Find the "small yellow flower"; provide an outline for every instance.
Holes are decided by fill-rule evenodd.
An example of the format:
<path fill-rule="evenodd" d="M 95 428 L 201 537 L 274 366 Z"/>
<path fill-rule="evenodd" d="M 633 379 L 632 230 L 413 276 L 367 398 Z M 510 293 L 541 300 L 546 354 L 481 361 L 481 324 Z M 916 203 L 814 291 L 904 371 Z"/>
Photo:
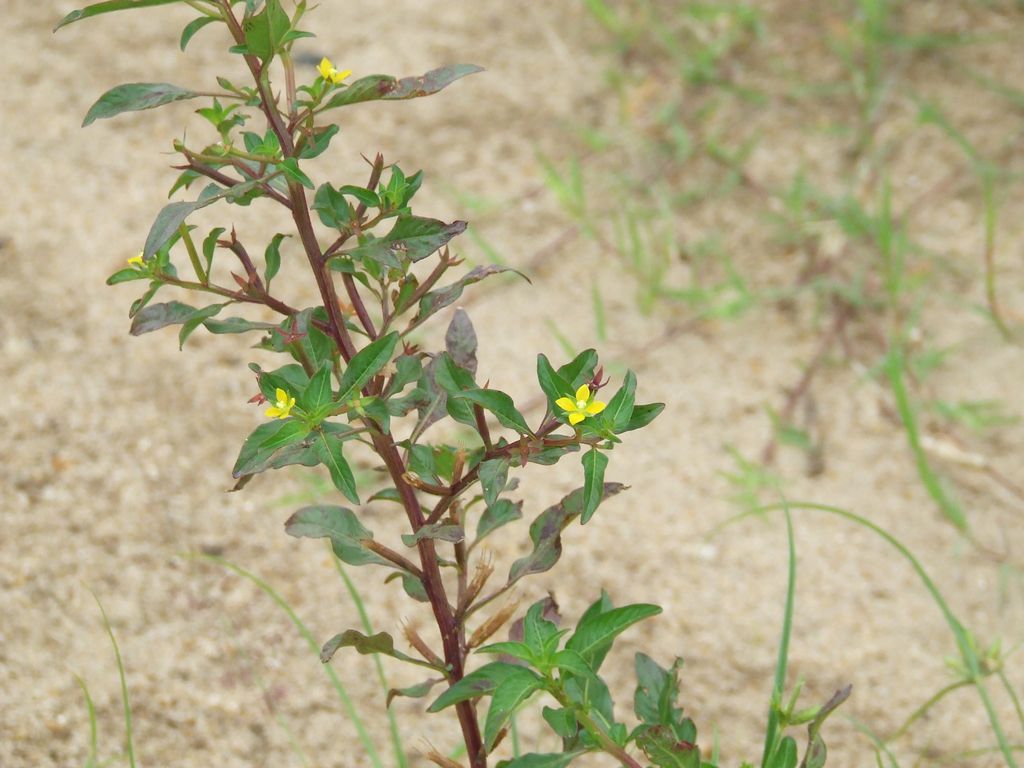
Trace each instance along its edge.
<path fill-rule="evenodd" d="M 340 85 L 353 71 L 349 69 L 340 71 L 334 68 L 333 64 L 328 58 L 324 57 L 321 61 L 318 67 L 318 71 L 321 77 L 326 81 L 334 85 Z"/>
<path fill-rule="evenodd" d="M 567 413 L 569 423 L 574 426 L 581 422 L 586 418 L 600 413 L 606 408 L 606 403 L 592 399 L 591 391 L 587 385 L 582 385 L 576 391 L 575 398 L 563 397 L 556 400 L 556 404 Z"/>
<path fill-rule="evenodd" d="M 294 406 L 296 401 L 294 397 L 290 397 L 286 391 L 278 387 L 275 393 L 276 399 L 276 403 L 272 406 L 266 409 L 265 414 L 268 418 L 275 418 L 284 419 L 289 417 L 291 411 Z"/>
<path fill-rule="evenodd" d="M 127 259 L 127 264 L 131 266 L 136 268 L 143 269 L 147 266 L 143 258 L 143 253 L 141 250 L 137 255 L 131 258 Z"/>

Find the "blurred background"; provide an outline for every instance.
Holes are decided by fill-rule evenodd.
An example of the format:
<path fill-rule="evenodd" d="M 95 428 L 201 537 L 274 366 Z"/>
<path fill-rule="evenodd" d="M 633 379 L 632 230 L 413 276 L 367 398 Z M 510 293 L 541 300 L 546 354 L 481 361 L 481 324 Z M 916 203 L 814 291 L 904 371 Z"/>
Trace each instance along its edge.
<path fill-rule="evenodd" d="M 595 346 L 614 382 L 635 369 L 641 402 L 666 401 L 665 414 L 614 452 L 607 478 L 632 486 L 567 535 L 559 567 L 523 586 L 524 605 L 552 591 L 570 622 L 605 588 L 616 603 L 659 602 L 665 614 L 630 631 L 607 666 L 620 709 L 629 709 L 634 651 L 685 661 L 680 702 L 727 766 L 759 755 L 787 584 L 786 528 L 776 512 L 731 519 L 784 497 L 847 508 L 891 532 L 917 555 L 983 651 L 999 639 L 989 687 L 1012 744 L 1024 743 L 1017 700 L 1024 669 L 1012 652 L 1024 637 L 1024 474 L 1021 470 L 1024 312 L 1024 57 L 1024 6 L 1008 0 L 760 0 L 749 4 L 643 0 L 569 0 L 546 4 L 397 0 L 387 4 L 325 1 L 307 16 L 303 78 L 325 54 L 341 69 L 406 76 L 462 61 L 487 68 L 426 100 L 356 105 L 339 114 L 343 132 L 308 170 L 316 182 L 362 183 L 374 152 L 426 175 L 417 213 L 471 224 L 453 246 L 469 267 L 496 262 L 525 272 L 533 282 L 496 276 L 463 295 L 480 342 L 478 379 L 536 404 L 535 354 L 561 361 Z M 161 81 L 208 90 L 219 73 L 241 83 L 240 64 L 215 26 L 199 32 L 183 55 L 178 31 L 196 15 L 185 4 L 116 14 L 49 31 L 76 4 L 62 1 L 13 5 L 5 15 L 0 176 L 7 191 L 0 213 L 0 368 L 4 381 L 0 523 L 0 766 L 87 765 L 91 719 L 76 676 L 85 681 L 94 703 L 101 765 L 124 765 L 118 669 L 91 589 L 103 602 L 123 652 L 140 764 L 190 766 L 344 766 L 373 764 L 351 714 L 288 614 L 249 577 L 192 555 L 213 553 L 260 577 L 320 641 L 359 623 L 358 611 L 323 543 L 286 537 L 282 522 L 298 507 L 333 495 L 327 475 L 303 468 L 262 475 L 240 493 L 226 493 L 240 442 L 262 418 L 246 362 L 264 359 L 232 337 L 196 333 L 182 353 L 171 330 L 136 339 L 127 335 L 132 286 L 105 287 L 104 279 L 138 252 L 173 180 L 171 140 L 206 130 L 188 102 L 78 128 L 94 99 L 120 82 Z M 946 661 L 957 649 L 941 614 L 906 561 L 872 532 L 823 513 L 795 510 L 798 577 L 790 676 L 805 679 L 803 705 L 821 704 L 848 682 L 855 693 L 826 727 L 831 765 L 905 764 L 1003 765 L 981 703 Z M 382 693 L 371 658 L 340 653 L 333 666 L 384 765 L 393 765 Z M 524 478 L 525 520 L 494 545 L 499 570 L 526 550 L 528 521 L 581 482 L 576 460 Z M 401 634 L 400 619 L 432 638 L 429 617 L 375 571 L 350 572 L 375 628 Z M 414 766 L 431 745 L 448 754 L 459 736 L 413 699 L 392 704 Z M 231 226 L 256 243 L 285 226 L 258 206 L 204 209 L 194 224 Z M 281 283 L 300 306 L 316 299 L 285 245 Z M 379 539 L 401 532 L 391 507 L 363 509 Z M 525 716 L 519 726 L 524 749 L 544 747 L 538 722 Z M 393 686 L 419 682 L 406 669 L 384 665 Z M 908 727 L 908 717 L 954 685 Z"/>

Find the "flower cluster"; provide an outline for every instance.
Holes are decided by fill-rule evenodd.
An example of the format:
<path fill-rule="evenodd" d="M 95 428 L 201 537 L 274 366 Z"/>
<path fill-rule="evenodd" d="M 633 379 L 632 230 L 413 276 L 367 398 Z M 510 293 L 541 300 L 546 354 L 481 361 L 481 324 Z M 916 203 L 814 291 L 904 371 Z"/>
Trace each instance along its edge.
<path fill-rule="evenodd" d="M 334 85 L 340 85 L 347 77 L 351 75 L 352 70 L 348 69 L 339 71 L 335 69 L 331 61 L 327 57 L 323 57 L 318 67 L 318 71 L 323 80 Z"/>
<path fill-rule="evenodd" d="M 283 389 L 277 388 L 275 393 L 276 401 L 274 405 L 266 409 L 265 414 L 268 418 L 272 418 L 285 419 L 289 417 L 292 409 L 296 402 L 295 398 L 291 396 Z"/>
<path fill-rule="evenodd" d="M 556 404 L 566 412 L 570 425 L 577 425 L 589 416 L 597 415 L 605 409 L 606 403 L 592 399 L 593 397 L 587 385 L 582 385 L 576 390 L 574 398 L 564 397 L 556 399 Z"/>

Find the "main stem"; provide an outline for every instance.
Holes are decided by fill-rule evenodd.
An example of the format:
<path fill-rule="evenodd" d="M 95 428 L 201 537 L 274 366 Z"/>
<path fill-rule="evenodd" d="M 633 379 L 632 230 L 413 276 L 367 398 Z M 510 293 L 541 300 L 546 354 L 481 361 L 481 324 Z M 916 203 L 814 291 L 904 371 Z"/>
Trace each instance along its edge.
<path fill-rule="evenodd" d="M 288 188 L 292 216 L 311 267 L 328 317 L 331 333 L 343 359 L 348 362 L 356 351 L 342 316 L 335 286 L 312 224 L 304 190 L 300 184 L 290 181 Z M 424 538 L 417 544 L 422 568 L 422 581 L 439 629 L 450 680 L 454 683 L 464 678 L 464 657 L 459 624 L 449 603 L 441 574 L 434 542 Z M 413 531 L 418 531 L 424 524 L 424 515 L 414 490 L 404 479 L 406 468 L 391 436 L 374 432 L 372 440 L 375 450 L 384 462 L 401 498 Z M 259 90 L 262 108 L 272 129 L 276 134 L 285 157 L 295 157 L 293 139 L 275 103 L 265 76 L 264 65 L 252 56 L 245 56 L 246 61 Z M 472 768 L 486 768 L 487 762 L 474 706 L 466 700 L 455 706 Z M 244 33 L 232 10 L 230 0 L 220 0 L 219 4 L 225 20 L 237 43 L 244 44 Z M 348 293 L 356 311 L 364 324 L 368 319 L 364 305 L 353 283 Z M 381 164 L 378 159 L 374 169 L 379 178 Z M 372 335 L 372 326 L 366 329 Z"/>
<path fill-rule="evenodd" d="M 445 661 L 449 666 L 449 678 L 454 683 L 464 678 L 464 655 L 459 627 L 445 590 L 433 540 L 421 539 L 418 546 L 423 575 L 423 585 L 429 599 L 441 637 Z M 391 436 L 380 434 L 373 436 L 374 447 L 383 460 L 398 491 L 414 532 L 424 525 L 423 511 L 412 487 L 404 480 L 405 466 Z M 471 765 L 474 768 L 486 768 L 487 762 L 474 706 L 469 700 L 455 705 Z"/>

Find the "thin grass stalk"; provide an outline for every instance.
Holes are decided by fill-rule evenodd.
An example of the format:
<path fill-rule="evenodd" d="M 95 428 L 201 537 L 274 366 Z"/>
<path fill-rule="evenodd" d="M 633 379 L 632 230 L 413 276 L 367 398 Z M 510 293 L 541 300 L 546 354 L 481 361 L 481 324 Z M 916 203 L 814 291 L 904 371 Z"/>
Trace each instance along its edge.
<path fill-rule="evenodd" d="M 788 665 L 788 653 L 791 636 L 795 599 L 796 569 L 796 553 L 792 521 L 785 500 L 782 504 L 786 514 L 788 550 L 788 573 L 787 593 L 777 659 L 768 723 L 761 766 L 766 765 L 775 747 L 779 734 L 779 724 L 778 709 L 781 704 Z"/>
<path fill-rule="evenodd" d="M 125 749 L 130 768 L 136 768 L 133 738 L 132 715 L 125 670 L 120 650 L 107 615 L 104 608 L 97 595 L 91 592 L 101 612 L 103 622 L 114 650 L 120 681 L 125 727 Z"/>
<path fill-rule="evenodd" d="M 1006 765 L 1010 768 L 1019 768 L 1012 754 L 1013 749 L 1007 740 L 998 715 L 995 711 L 989 692 L 983 681 L 981 665 L 967 631 L 953 612 L 934 583 L 921 564 L 905 545 L 884 529 L 860 515 L 841 508 L 810 502 L 787 502 L 763 506 L 753 511 L 741 513 L 728 522 L 734 522 L 755 514 L 782 509 L 788 513 L 792 508 L 826 512 L 852 521 L 874 532 L 898 551 L 910 564 L 939 608 L 955 639 L 965 667 L 982 703 Z"/>
<path fill-rule="evenodd" d="M 341 562 L 331 550 L 331 556 L 338 572 L 343 581 L 360 617 L 360 621 L 365 633 L 369 636 L 374 634 L 374 630 L 360 594 Z M 400 768 L 407 768 L 408 761 L 395 714 L 389 705 L 386 710 L 389 723 L 390 737 L 397 764 Z M 373 654 L 373 660 L 384 697 L 386 697 L 390 688 L 383 665 L 378 654 Z"/>
<path fill-rule="evenodd" d="M 89 751 L 84 768 L 97 768 L 98 764 L 98 730 L 95 706 L 87 686 L 83 678 L 76 674 L 73 675 L 75 679 L 82 691 L 86 704 L 89 723 Z"/>
<path fill-rule="evenodd" d="M 885 363 L 885 369 L 894 394 L 897 410 L 907 435 L 907 439 L 916 462 L 918 473 L 925 488 L 945 517 L 962 533 L 968 533 L 967 519 L 959 505 L 943 486 L 942 481 L 931 465 L 921 443 L 917 422 L 903 377 L 905 364 L 901 346 L 896 342 L 891 348 Z"/>
<path fill-rule="evenodd" d="M 1024 710 L 1022 707 L 1021 700 L 1014 687 L 1006 676 L 1005 672 L 1000 669 L 997 674 L 1014 706 L 1017 716 L 1023 730 L 1024 728 Z"/>
<path fill-rule="evenodd" d="M 225 559 L 213 555 L 199 554 L 194 556 L 220 565 L 247 579 L 267 595 L 283 610 L 319 660 L 320 645 L 313 634 L 285 600 L 267 583 L 259 577 L 243 568 Z M 375 768 L 383 768 L 383 764 L 375 746 L 352 700 L 331 664 L 321 664 L 322 667 L 329 678 L 357 732 L 358 737 Z"/>

